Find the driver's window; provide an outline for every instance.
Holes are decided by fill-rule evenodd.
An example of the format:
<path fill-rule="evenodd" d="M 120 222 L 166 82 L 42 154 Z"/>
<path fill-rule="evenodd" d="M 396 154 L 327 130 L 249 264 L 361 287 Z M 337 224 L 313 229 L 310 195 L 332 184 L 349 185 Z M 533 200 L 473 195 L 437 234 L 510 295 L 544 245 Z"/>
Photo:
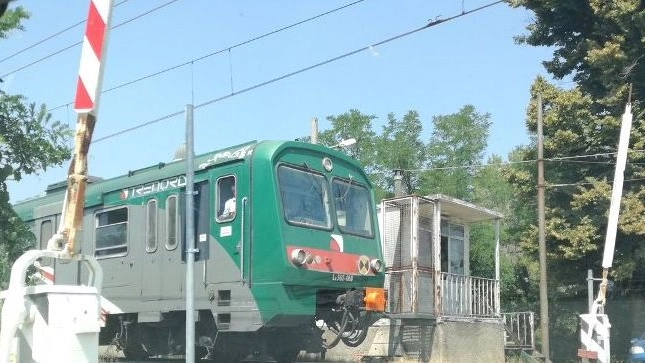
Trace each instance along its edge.
<path fill-rule="evenodd" d="M 310 226 L 327 229 L 331 227 L 330 208 L 329 195 L 325 178 L 321 174 L 307 170 L 301 170 L 283 165 L 278 168 L 278 178 L 285 220 L 291 223 L 306 226 Z"/>
<path fill-rule="evenodd" d="M 236 180 L 234 175 L 223 177 L 218 179 L 217 184 L 217 196 L 216 200 L 217 206 L 217 222 L 226 222 L 234 219 L 236 214 L 236 206 L 237 202 L 236 193 Z"/>

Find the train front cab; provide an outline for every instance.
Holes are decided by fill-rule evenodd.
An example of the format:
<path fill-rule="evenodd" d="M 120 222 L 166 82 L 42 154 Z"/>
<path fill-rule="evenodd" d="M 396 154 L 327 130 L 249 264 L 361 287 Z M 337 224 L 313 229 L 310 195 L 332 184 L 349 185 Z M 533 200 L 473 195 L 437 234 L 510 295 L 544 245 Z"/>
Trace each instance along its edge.
<path fill-rule="evenodd" d="M 357 331 L 343 335 L 353 337 L 343 340 L 347 344 L 357 344 L 376 315 L 369 312 L 382 312 L 385 307 L 384 278 L 378 228 L 371 184 L 359 165 L 340 152 L 315 145 L 292 142 L 279 144 L 261 143 L 255 149 L 251 168 L 252 192 L 252 268 L 250 283 L 266 328 L 304 326 L 324 321 L 332 329 L 344 329 L 352 323 Z"/>

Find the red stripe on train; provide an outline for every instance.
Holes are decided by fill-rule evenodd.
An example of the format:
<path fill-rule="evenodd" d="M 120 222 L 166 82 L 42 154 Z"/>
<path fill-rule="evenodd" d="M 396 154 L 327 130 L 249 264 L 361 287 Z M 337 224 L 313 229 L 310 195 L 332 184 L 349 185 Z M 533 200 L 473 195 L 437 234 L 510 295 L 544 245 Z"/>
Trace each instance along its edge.
<path fill-rule="evenodd" d="M 367 256 L 342 252 L 317 249 L 308 247 L 296 246 L 287 246 L 287 255 L 290 261 L 293 251 L 303 249 L 311 258 L 306 259 L 308 261 L 298 268 L 323 272 L 370 276 L 375 275 L 369 267 L 369 262 L 371 258 L 367 258 Z M 362 265 L 362 271 L 365 273 L 361 273 L 361 263 Z"/>

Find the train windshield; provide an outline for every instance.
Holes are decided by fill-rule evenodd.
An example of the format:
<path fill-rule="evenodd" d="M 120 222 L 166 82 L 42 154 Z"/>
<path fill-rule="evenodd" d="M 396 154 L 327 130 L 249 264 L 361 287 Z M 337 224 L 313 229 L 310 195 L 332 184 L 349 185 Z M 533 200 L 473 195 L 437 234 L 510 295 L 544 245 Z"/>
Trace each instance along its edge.
<path fill-rule="evenodd" d="M 342 232 L 352 234 L 368 237 L 373 237 L 373 231 L 372 220 L 370 210 L 370 194 L 367 188 L 354 182 L 338 179 L 334 179 L 332 183 L 332 191 L 337 218 L 339 227 Z"/>
<path fill-rule="evenodd" d="M 285 217 L 290 223 L 316 227 L 326 229 L 331 228 L 330 208 L 329 195 L 324 176 L 315 172 L 298 169 L 284 165 L 281 165 L 278 169 L 278 176 Z"/>

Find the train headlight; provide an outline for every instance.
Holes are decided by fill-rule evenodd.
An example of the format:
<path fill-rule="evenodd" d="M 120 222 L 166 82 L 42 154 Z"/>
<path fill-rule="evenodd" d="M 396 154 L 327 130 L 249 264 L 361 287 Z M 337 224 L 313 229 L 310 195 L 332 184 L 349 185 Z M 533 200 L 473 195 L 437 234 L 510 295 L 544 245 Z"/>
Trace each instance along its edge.
<path fill-rule="evenodd" d="M 370 262 L 370 266 L 371 270 L 375 273 L 378 273 L 382 271 L 382 261 L 378 259 L 372 259 Z"/>
<path fill-rule="evenodd" d="M 327 157 L 326 157 L 322 159 L 322 164 L 324 168 L 327 172 L 331 172 L 333 169 L 333 163 L 331 159 Z"/>
<path fill-rule="evenodd" d="M 304 250 L 302 249 L 296 249 L 291 252 L 291 261 L 295 266 L 299 267 L 306 263 L 309 254 Z"/>

